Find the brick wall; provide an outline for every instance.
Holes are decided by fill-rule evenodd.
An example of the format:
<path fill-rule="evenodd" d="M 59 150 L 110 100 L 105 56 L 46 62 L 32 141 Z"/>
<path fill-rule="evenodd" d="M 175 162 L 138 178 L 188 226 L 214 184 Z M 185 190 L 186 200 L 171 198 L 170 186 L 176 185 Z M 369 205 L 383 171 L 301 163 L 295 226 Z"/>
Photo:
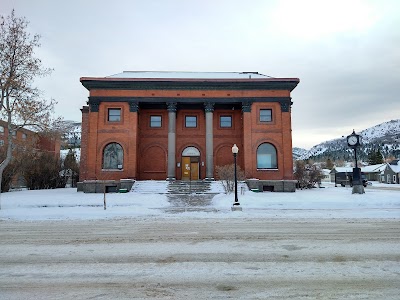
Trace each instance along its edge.
<path fill-rule="evenodd" d="M 82 110 L 82 142 L 81 165 L 81 180 L 96 179 L 120 179 L 124 178 L 147 179 L 166 179 L 167 175 L 168 129 L 168 113 L 166 108 L 149 106 L 145 109 L 139 105 L 139 112 L 131 112 L 127 102 L 101 102 L 98 112 L 87 112 Z M 239 147 L 238 164 L 244 169 L 248 178 L 256 178 L 268 180 L 292 179 L 292 168 L 291 119 L 290 112 L 282 112 L 280 104 L 275 102 L 253 102 L 250 112 L 242 112 L 240 104 L 232 104 L 232 108 L 226 107 L 220 108 L 216 107 L 213 114 L 214 152 L 214 171 L 216 166 L 233 163 L 231 148 L 235 142 Z M 182 151 L 189 146 L 195 146 L 200 152 L 200 178 L 205 178 L 206 172 L 206 161 L 205 116 L 204 107 L 198 104 L 192 107 L 186 106 L 178 109 L 176 113 L 176 162 L 180 164 Z M 206 97 L 233 97 L 290 97 L 290 91 L 268 90 L 251 90 L 247 91 L 229 90 L 202 90 L 104 90 L 94 89 L 90 91 L 90 96 L 128 97 L 127 99 L 138 97 L 161 97 L 165 98 L 164 106 L 170 97 L 178 102 L 180 98 L 191 97 L 199 98 Z M 111 142 L 116 142 L 122 145 L 124 152 L 124 164 L 123 169 L 114 171 L 102 170 L 102 155 L 104 147 Z M 274 145 L 277 151 L 278 168 L 274 170 L 257 170 L 257 147 L 263 143 L 270 143 Z M 107 121 L 107 110 L 112 107 L 122 108 L 122 117 L 121 122 L 111 123 Z M 259 119 L 259 109 L 270 108 L 273 112 L 273 121 L 268 124 L 260 124 Z M 219 124 L 220 115 L 231 115 L 233 128 L 221 128 Z M 162 128 L 150 128 L 150 115 L 162 115 Z M 185 128 L 185 115 L 197 116 L 197 128 Z M 181 168 L 176 165 L 176 178 L 181 179 Z"/>

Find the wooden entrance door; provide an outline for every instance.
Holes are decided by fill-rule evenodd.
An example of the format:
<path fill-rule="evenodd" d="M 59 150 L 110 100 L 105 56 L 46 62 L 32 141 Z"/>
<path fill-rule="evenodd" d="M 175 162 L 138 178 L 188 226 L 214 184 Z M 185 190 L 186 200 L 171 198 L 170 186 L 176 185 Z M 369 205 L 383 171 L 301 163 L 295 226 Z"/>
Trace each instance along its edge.
<path fill-rule="evenodd" d="M 191 162 L 191 180 L 198 180 L 199 178 L 199 163 L 197 162 Z"/>
<path fill-rule="evenodd" d="M 198 157 L 182 157 L 182 180 L 199 180 L 199 161 Z"/>
<path fill-rule="evenodd" d="M 190 180 L 190 179 L 191 173 L 190 175 L 191 168 L 190 157 L 182 157 L 182 180 Z"/>

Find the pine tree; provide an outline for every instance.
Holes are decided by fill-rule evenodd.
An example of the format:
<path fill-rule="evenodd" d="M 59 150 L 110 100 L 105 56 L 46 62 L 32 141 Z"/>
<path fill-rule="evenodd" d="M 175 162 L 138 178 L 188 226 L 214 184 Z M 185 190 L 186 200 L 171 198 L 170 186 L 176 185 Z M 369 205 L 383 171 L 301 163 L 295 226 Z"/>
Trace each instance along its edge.
<path fill-rule="evenodd" d="M 379 148 L 376 151 L 372 149 L 372 150 L 368 153 L 367 160 L 370 166 L 371 165 L 379 164 L 383 163 L 383 157 Z"/>

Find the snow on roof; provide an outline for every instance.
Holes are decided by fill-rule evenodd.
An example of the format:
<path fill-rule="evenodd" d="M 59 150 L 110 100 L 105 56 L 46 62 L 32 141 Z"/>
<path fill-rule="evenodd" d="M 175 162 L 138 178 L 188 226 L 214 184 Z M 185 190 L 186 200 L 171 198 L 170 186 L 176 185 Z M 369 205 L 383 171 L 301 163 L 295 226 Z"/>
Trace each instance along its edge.
<path fill-rule="evenodd" d="M 385 170 L 387 164 L 385 163 L 382 164 L 379 164 L 366 166 L 362 168 L 361 167 L 362 171 L 363 172 L 381 172 Z"/>
<path fill-rule="evenodd" d="M 332 169 L 333 170 L 331 171 L 336 170 L 336 172 L 343 173 L 347 172 L 349 173 L 353 172 L 353 168 L 351 167 L 335 167 Z"/>
<path fill-rule="evenodd" d="M 388 164 L 388 165 L 392 170 L 392 171 L 396 173 L 400 173 L 400 165 L 392 165 Z"/>
<path fill-rule="evenodd" d="M 260 79 L 273 78 L 270 76 L 264 75 L 257 72 L 189 72 L 167 71 L 123 71 L 123 73 L 113 74 L 115 75 L 106 76 L 106 78 L 123 78 L 146 79 L 164 78 L 183 79 L 241 79 Z"/>
<path fill-rule="evenodd" d="M 388 164 L 384 163 L 382 164 L 372 165 L 363 167 L 362 166 L 361 171 L 365 173 L 378 172 L 383 172 Z M 345 172 L 349 173 L 353 172 L 353 167 L 336 167 L 331 171 L 335 170 L 340 173 L 345 173 Z"/>
<path fill-rule="evenodd" d="M 330 174 L 331 170 L 329 169 L 322 169 L 323 174 L 327 175 Z"/>

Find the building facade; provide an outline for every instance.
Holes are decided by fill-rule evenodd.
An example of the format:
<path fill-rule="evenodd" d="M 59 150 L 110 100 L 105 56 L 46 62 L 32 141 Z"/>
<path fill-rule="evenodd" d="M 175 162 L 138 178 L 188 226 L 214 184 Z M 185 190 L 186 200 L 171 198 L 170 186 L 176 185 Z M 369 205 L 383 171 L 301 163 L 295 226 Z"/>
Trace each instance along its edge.
<path fill-rule="evenodd" d="M 59 159 L 61 146 L 60 143 L 60 139 L 50 135 L 38 132 L 36 132 L 23 128 L 12 131 L 11 132 L 13 140 L 13 157 L 16 157 L 27 151 L 32 152 L 48 153 Z M 5 159 L 7 150 L 9 133 L 7 121 L 0 120 L 0 160 Z M 18 188 L 27 186 L 25 180 L 19 172 L 13 175 L 9 186 L 2 186 L 3 191 L 9 188 Z"/>
<path fill-rule="evenodd" d="M 293 181 L 293 171 L 291 123 L 291 92 L 300 81 L 296 78 L 273 78 L 254 72 L 231 73 L 153 72 L 124 72 L 109 77 L 93 78 L 83 77 L 80 81 L 89 92 L 88 106 L 82 108 L 82 126 L 80 174 L 80 181 L 86 182 L 127 179 L 144 180 L 212 180 L 217 177 L 216 167 L 234 163 L 231 149 L 234 143 L 240 148 L 237 158 L 238 165 L 244 170 L 246 177 L 256 180 L 274 190 L 281 190 L 278 186 L 284 181 Z"/>

